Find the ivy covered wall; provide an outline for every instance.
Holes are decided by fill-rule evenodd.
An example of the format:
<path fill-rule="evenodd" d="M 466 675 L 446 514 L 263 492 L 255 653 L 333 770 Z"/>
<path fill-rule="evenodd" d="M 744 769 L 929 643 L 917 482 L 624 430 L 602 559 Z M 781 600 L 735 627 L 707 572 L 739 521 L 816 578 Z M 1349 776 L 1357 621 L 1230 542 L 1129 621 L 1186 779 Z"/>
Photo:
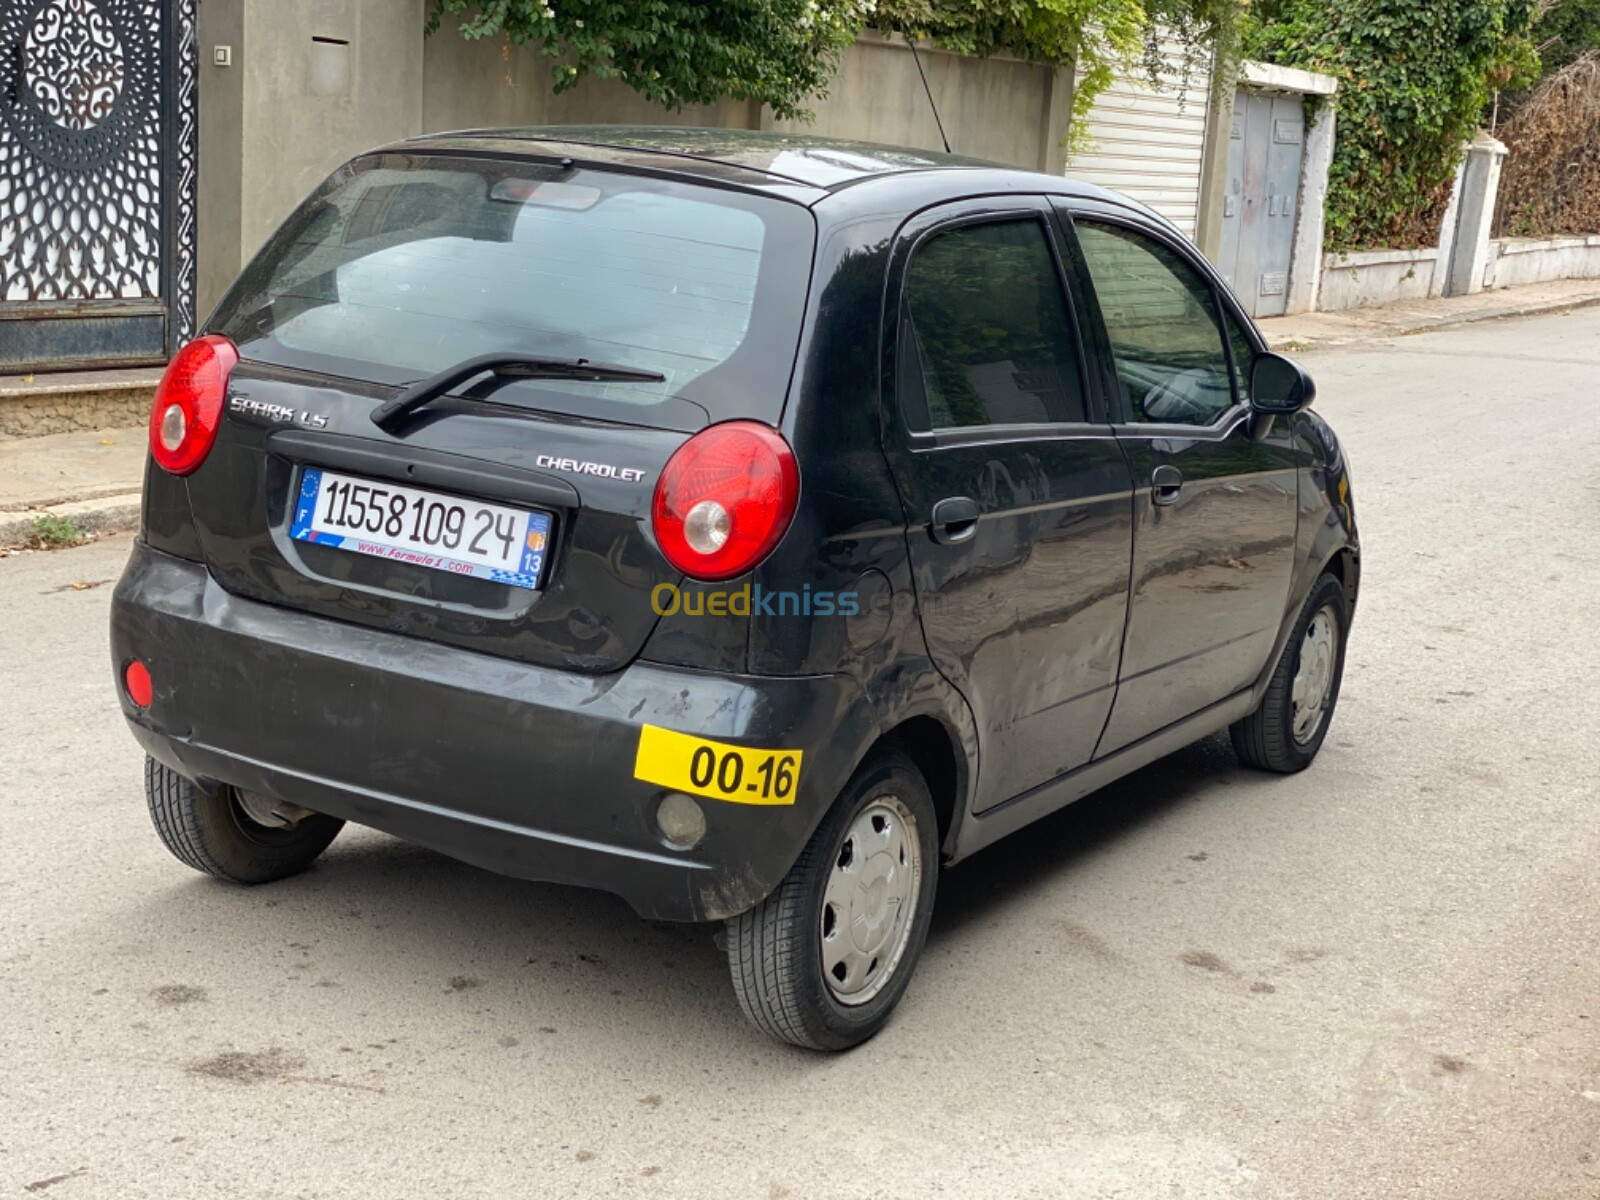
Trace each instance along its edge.
<path fill-rule="evenodd" d="M 1329 250 L 1435 246 L 1462 146 L 1482 123 L 1494 90 L 1537 68 L 1537 57 L 1527 35 L 1535 0 L 1259 0 L 1245 38 L 1251 58 L 1324 72 L 1339 78 L 1338 135 L 1330 171 L 1325 241 Z"/>

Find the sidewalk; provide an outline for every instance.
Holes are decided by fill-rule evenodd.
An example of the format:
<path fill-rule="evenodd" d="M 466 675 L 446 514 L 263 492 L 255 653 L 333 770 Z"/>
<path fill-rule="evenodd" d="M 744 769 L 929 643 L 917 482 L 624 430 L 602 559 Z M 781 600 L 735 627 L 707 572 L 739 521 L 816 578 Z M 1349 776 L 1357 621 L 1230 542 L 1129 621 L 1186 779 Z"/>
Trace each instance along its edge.
<path fill-rule="evenodd" d="M 0 440 L 0 549 L 28 542 L 41 516 L 70 521 L 80 532 L 119 532 L 137 527 L 148 432 L 143 426 Z"/>
<path fill-rule="evenodd" d="M 147 437 L 144 427 L 117 428 L 0 440 L 0 549 L 27 543 L 41 515 L 68 520 L 81 532 L 117 532 L 137 526 Z M 1314 313 L 1263 320 L 1259 325 L 1272 346 L 1289 354 L 1410 335 L 1474 322 L 1565 311 L 1600 303 L 1600 279 L 1555 282 L 1462 297 L 1409 302 L 1336 313 Z"/>
<path fill-rule="evenodd" d="M 1600 303 L 1600 279 L 1559 281 L 1483 292 L 1467 296 L 1418 300 L 1337 312 L 1318 312 L 1260 320 L 1258 326 L 1274 348 L 1290 354 L 1366 341 L 1405 336 L 1477 322 L 1565 311 Z"/>

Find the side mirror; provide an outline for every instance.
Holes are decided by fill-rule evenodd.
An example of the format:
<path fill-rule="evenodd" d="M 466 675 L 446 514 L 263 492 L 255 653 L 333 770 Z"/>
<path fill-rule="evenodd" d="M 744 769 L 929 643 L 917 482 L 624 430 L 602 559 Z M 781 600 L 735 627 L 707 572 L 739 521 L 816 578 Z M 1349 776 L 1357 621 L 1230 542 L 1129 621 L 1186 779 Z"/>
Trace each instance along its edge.
<path fill-rule="evenodd" d="M 1310 375 L 1298 364 L 1285 356 L 1269 352 L 1257 356 L 1252 369 L 1250 393 L 1250 406 L 1260 414 L 1272 416 L 1290 416 L 1305 410 L 1313 403 L 1316 393 L 1315 384 Z"/>

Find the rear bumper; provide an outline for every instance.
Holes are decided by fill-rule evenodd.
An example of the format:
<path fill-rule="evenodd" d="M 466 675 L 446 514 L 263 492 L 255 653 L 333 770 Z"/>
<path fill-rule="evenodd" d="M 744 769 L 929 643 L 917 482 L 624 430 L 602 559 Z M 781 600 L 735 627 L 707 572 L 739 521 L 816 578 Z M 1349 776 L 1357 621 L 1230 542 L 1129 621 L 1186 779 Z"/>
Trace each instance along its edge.
<path fill-rule="evenodd" d="M 744 911 L 764 898 L 786 874 L 854 765 L 827 753 L 857 691 L 847 677 L 768 678 L 702 673 L 638 663 L 614 675 L 588 676 L 515 662 L 242 599 L 220 589 L 202 565 L 169 556 L 138 542 L 113 598 L 111 640 L 115 674 L 134 657 L 150 667 L 155 697 L 143 712 L 121 696 L 129 726 L 148 753 L 202 785 L 230 784 L 374 827 L 505 875 L 598 888 L 620 895 L 643 916 L 667 920 L 715 920 Z M 694 851 L 674 851 L 660 837 L 652 816 L 665 790 L 632 777 L 640 727 L 647 723 L 737 744 L 805 752 L 793 805 L 757 806 L 702 799 L 709 831 Z"/>

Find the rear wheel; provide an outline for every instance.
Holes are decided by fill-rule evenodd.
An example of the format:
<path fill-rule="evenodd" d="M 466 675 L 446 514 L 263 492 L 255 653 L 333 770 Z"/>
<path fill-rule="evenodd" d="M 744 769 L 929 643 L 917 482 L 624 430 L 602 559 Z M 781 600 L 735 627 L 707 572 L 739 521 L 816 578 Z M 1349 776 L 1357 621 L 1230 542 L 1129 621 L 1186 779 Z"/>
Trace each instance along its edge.
<path fill-rule="evenodd" d="M 1313 588 L 1278 663 L 1258 710 L 1229 727 L 1232 743 L 1242 764 L 1280 773 L 1294 773 L 1310 765 L 1323 742 L 1336 705 L 1341 683 L 1350 612 L 1343 584 L 1332 574 L 1323 574 Z"/>
<path fill-rule="evenodd" d="M 728 922 L 728 956 L 734 989 L 747 1018 L 770 1036 L 811 1050 L 842 1050 L 862 1042 L 882 1028 L 905 991 L 923 947 L 932 911 L 938 864 L 937 817 L 924 779 L 905 755 L 893 751 L 872 757 L 853 777 L 785 879 L 762 904 Z"/>
<path fill-rule="evenodd" d="M 344 824 L 342 820 L 226 787 L 209 794 L 170 768 L 147 756 L 145 764 L 145 787 L 150 814 L 157 833 L 168 850 L 187 866 L 233 883 L 260 884 L 284 878 L 304 870 L 329 846 Z"/>

